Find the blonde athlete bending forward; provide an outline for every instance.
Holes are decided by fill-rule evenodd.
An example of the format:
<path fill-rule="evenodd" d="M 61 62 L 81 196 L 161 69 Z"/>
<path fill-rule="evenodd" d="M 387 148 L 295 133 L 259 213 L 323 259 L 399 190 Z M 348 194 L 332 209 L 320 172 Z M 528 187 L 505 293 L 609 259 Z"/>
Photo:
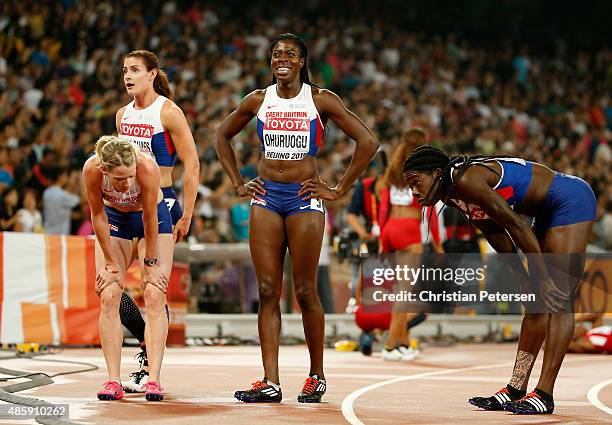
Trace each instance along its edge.
<path fill-rule="evenodd" d="M 96 144 L 96 154 L 86 162 L 83 169 L 84 185 L 91 210 L 93 227 L 96 235 L 96 290 L 100 297 L 101 307 L 99 330 L 109 377 L 97 395 L 100 400 L 117 400 L 123 397 L 123 388 L 120 382 L 120 362 L 123 337 L 119 313 L 119 307 L 126 270 L 133 259 L 132 240 L 138 238 L 138 251 L 142 272 L 142 282 L 148 322 L 145 334 L 149 354 L 150 378 L 146 385 L 145 397 L 150 401 L 159 401 L 163 399 L 163 390 L 159 382 L 161 365 L 164 351 L 168 325 L 165 310 L 167 285 L 172 265 L 173 241 L 171 217 L 160 189 L 160 170 L 154 159 L 138 153 L 130 142 L 111 136 L 102 136 Z"/>

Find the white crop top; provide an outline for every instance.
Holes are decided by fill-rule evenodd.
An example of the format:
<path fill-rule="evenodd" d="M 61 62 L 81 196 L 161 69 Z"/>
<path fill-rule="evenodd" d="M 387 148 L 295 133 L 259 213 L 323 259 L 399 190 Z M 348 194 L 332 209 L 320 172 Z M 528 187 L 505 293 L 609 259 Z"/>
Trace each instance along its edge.
<path fill-rule="evenodd" d="M 399 188 L 396 186 L 392 185 L 390 189 L 390 201 L 391 205 L 402 206 L 416 206 L 416 200 L 413 195 L 412 191 L 409 187 L 403 188 Z"/>

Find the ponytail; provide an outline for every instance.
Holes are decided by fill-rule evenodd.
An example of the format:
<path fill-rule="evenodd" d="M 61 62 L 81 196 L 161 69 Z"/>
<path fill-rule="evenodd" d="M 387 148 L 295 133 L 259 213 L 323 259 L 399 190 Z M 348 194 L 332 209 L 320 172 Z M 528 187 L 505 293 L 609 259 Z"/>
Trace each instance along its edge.
<path fill-rule="evenodd" d="M 171 89 L 169 83 L 166 72 L 158 68 L 158 71 L 153 83 L 153 87 L 155 92 L 173 101 L 173 94 Z"/>
<path fill-rule="evenodd" d="M 427 140 L 427 133 L 421 128 L 414 127 L 405 131 L 402 135 L 400 143 L 393 152 L 389 166 L 388 166 L 384 176 L 384 183 L 390 186 L 393 185 L 399 188 L 405 187 L 405 182 L 403 176 L 403 165 L 405 161 L 412 153 L 418 147 L 426 144 Z"/>

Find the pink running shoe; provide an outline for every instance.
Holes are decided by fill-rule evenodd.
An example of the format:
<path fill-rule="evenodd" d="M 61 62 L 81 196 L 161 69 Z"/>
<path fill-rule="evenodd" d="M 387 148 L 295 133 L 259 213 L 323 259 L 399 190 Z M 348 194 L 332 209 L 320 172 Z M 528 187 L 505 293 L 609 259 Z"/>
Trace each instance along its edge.
<path fill-rule="evenodd" d="M 144 386 L 145 392 L 145 396 L 148 401 L 162 401 L 164 397 L 163 389 L 159 383 L 155 381 L 148 381 Z"/>
<path fill-rule="evenodd" d="M 109 380 L 104 383 L 101 390 L 97 394 L 97 398 L 100 400 L 118 400 L 123 398 L 124 394 L 123 386 L 118 382 L 113 380 Z"/>

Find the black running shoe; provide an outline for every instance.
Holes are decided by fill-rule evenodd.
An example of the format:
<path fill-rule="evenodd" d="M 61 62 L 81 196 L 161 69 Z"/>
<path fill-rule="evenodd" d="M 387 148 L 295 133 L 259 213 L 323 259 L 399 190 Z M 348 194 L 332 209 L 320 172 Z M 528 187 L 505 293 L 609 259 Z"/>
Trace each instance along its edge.
<path fill-rule="evenodd" d="M 487 397 L 476 397 L 469 399 L 469 403 L 479 408 L 490 411 L 499 411 L 504 410 L 504 404 L 510 402 L 514 401 L 519 399 L 520 397 L 513 398 L 510 392 L 506 386 L 497 392 L 493 396 Z"/>
<path fill-rule="evenodd" d="M 144 385 L 148 382 L 149 374 L 145 368 L 148 367 L 148 362 L 146 350 L 142 350 L 133 357 L 139 362 L 140 366 L 138 371 L 129 374 L 130 378 L 129 381 L 124 384 L 124 388 L 126 392 L 133 393 L 143 393 L 146 391 Z"/>
<path fill-rule="evenodd" d="M 554 402 L 545 400 L 534 391 L 528 394 L 524 397 L 515 401 L 507 403 L 504 406 L 505 410 L 518 414 L 552 414 L 554 410 Z"/>
<path fill-rule="evenodd" d="M 298 396 L 298 402 L 303 403 L 319 403 L 322 397 L 326 391 L 326 379 L 320 379 L 317 374 L 313 374 L 308 377 L 305 382 L 302 390 Z"/>
<path fill-rule="evenodd" d="M 235 391 L 234 397 L 239 400 L 248 403 L 266 402 L 277 403 L 281 402 L 282 398 L 282 393 L 280 387 L 277 389 L 268 383 L 266 377 L 262 381 L 258 381 L 252 384 L 252 388 L 250 390 L 242 391 Z"/>

